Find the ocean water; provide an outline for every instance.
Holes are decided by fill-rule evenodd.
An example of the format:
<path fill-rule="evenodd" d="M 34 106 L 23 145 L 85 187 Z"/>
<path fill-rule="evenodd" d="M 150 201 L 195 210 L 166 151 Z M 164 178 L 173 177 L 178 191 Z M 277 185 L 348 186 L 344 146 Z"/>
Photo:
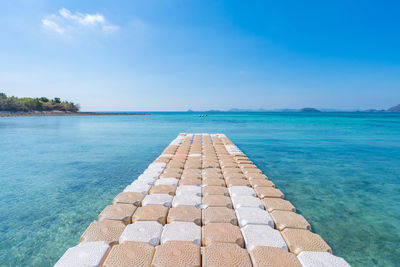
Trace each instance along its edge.
<path fill-rule="evenodd" d="M 314 231 L 322 236 L 333 249 L 335 254 L 344 258 L 353 266 L 399 266 L 400 260 L 400 114 L 328 113 L 309 114 L 303 113 L 213 113 L 206 117 L 199 117 L 197 113 L 154 113 L 144 116 L 21 117 L 15 118 L 0 118 L 0 266 L 52 266 L 68 247 L 74 246 L 85 229 L 124 187 L 133 181 L 179 132 L 201 132 L 224 133 L 257 164 L 286 195 L 311 224 Z"/>

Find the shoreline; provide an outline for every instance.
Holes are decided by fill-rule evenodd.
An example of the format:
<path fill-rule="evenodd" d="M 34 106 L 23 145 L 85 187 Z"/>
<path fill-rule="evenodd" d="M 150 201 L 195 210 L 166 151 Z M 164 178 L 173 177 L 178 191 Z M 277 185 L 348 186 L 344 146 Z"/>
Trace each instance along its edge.
<path fill-rule="evenodd" d="M 113 113 L 109 112 L 79 112 L 75 113 L 69 112 L 20 112 L 22 113 L 15 112 L 17 113 L 9 112 L 0 112 L 0 117 L 27 117 L 48 116 L 95 116 L 122 115 L 150 115 L 147 113 L 139 113 L 117 112 Z"/>

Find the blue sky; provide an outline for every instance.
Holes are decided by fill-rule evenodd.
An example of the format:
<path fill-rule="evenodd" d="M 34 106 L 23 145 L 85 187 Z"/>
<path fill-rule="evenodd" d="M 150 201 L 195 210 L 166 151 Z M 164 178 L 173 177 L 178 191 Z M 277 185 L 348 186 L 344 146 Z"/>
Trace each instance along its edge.
<path fill-rule="evenodd" d="M 0 90 L 9 95 L 59 97 L 80 103 L 83 110 L 193 110 L 244 108 L 265 109 L 309 107 L 347 109 L 385 108 L 400 104 L 400 4 L 396 1 L 194 1 L 151 1 L 70 1 L 15 0 L 0 2 Z"/>

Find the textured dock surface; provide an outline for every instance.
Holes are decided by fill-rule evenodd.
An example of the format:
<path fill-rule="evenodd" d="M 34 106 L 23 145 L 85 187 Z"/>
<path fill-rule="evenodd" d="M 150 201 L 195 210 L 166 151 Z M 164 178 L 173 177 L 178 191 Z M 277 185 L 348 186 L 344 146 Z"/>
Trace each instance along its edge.
<path fill-rule="evenodd" d="M 344 259 L 334 256 L 331 248 L 320 236 L 312 232 L 311 226 L 304 217 L 296 212 L 296 208 L 286 199 L 283 192 L 275 187 L 274 183 L 255 166 L 252 161 L 223 134 L 189 134 L 181 133 L 150 166 L 107 206 L 100 214 L 97 221 L 92 222 L 82 235 L 78 245 L 69 249 L 54 266 L 239 266 L 350 266 Z"/>

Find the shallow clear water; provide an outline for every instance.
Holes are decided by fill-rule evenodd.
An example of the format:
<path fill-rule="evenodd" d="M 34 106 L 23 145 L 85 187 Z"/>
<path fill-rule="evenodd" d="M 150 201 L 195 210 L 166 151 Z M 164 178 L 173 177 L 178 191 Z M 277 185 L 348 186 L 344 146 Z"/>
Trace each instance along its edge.
<path fill-rule="evenodd" d="M 335 254 L 343 257 L 354 266 L 394 266 L 400 262 L 400 115 L 386 114 L 341 113 L 335 114 L 267 113 L 216 113 L 200 119 L 196 113 L 155 113 L 147 116 L 39 117 L 0 118 L 0 266 L 52 266 L 67 248 L 76 245 L 82 232 L 126 185 L 132 182 L 179 132 L 219 132 L 227 134 L 278 186 L 312 225 L 313 229 L 329 243 Z"/>

